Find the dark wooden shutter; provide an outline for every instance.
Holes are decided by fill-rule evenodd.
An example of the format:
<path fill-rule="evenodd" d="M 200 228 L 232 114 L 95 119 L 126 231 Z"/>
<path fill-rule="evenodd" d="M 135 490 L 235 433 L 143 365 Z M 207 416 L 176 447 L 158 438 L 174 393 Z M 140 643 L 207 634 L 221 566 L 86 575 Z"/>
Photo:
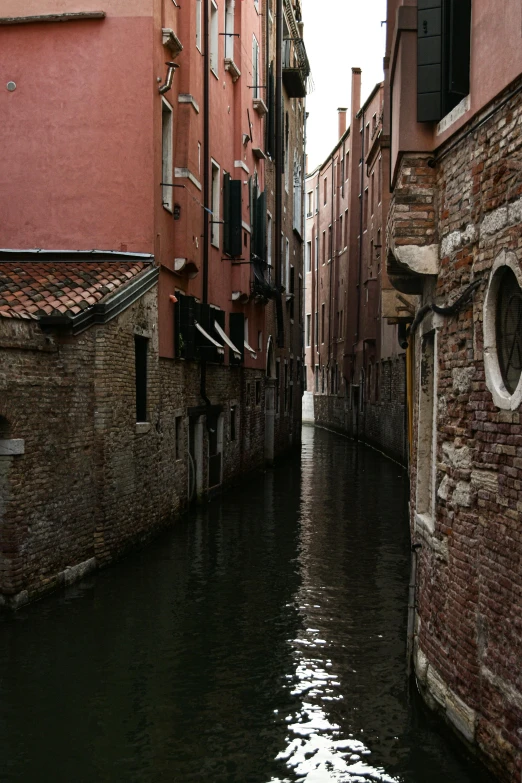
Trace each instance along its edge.
<path fill-rule="evenodd" d="M 290 318 L 294 320 L 295 306 L 295 271 L 294 266 L 290 266 L 290 278 L 289 285 L 291 297 L 290 304 Z"/>
<path fill-rule="evenodd" d="M 242 179 L 235 180 L 230 180 L 229 187 L 230 204 L 229 205 L 230 237 L 230 256 L 240 256 L 242 252 Z"/>
<path fill-rule="evenodd" d="M 442 0 L 418 0 L 418 36 L 417 59 L 417 118 L 419 122 L 438 122 L 442 116 L 442 45 L 443 15 Z"/>
<path fill-rule="evenodd" d="M 225 254 L 231 255 L 230 224 L 230 180 L 231 182 L 230 174 L 226 173 L 225 172 L 223 180 L 223 250 Z"/>
<path fill-rule="evenodd" d="M 254 235 L 254 252 L 258 260 L 266 261 L 266 255 L 266 195 L 264 191 L 256 198 Z"/>
<path fill-rule="evenodd" d="M 470 50 L 471 28 L 471 0 L 447 0 L 449 21 L 448 40 L 448 84 L 447 84 L 449 104 L 454 104 L 447 111 L 451 110 L 461 99 L 469 93 L 470 83 Z"/>
<path fill-rule="evenodd" d="M 229 318 L 229 334 L 232 342 L 241 354 L 241 359 L 236 359 L 230 350 L 230 355 L 229 362 L 231 365 L 235 364 L 237 365 L 243 363 L 244 353 L 244 317 L 243 313 L 230 313 Z"/>

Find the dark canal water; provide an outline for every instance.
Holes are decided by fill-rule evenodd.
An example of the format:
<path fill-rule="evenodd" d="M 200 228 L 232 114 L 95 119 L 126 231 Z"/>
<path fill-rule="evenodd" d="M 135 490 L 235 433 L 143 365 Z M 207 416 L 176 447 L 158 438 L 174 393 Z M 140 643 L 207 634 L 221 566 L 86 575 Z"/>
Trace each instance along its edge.
<path fill-rule="evenodd" d="M 372 451 L 329 433 L 305 429 L 302 455 L 247 483 L 191 516 L 146 549 L 60 595 L 52 596 L 0 624 L 0 781 L 40 783 L 241 783 L 326 782 L 491 783 L 491 779 L 466 758 L 442 725 L 425 711 L 405 676 L 406 611 L 409 559 L 405 510 L 407 487 L 401 468 Z"/>

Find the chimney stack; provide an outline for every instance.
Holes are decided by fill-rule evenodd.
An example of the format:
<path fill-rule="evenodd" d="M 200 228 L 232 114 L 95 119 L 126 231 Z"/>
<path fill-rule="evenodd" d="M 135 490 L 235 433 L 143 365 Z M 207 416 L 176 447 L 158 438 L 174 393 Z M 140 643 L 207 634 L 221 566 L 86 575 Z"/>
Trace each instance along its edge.
<path fill-rule="evenodd" d="M 338 137 L 339 139 L 343 136 L 346 131 L 347 123 L 347 113 L 348 109 L 344 107 L 340 107 L 338 110 Z"/>
<path fill-rule="evenodd" d="M 353 66 L 352 71 L 351 100 L 351 118 L 354 119 L 361 107 L 361 69 Z"/>

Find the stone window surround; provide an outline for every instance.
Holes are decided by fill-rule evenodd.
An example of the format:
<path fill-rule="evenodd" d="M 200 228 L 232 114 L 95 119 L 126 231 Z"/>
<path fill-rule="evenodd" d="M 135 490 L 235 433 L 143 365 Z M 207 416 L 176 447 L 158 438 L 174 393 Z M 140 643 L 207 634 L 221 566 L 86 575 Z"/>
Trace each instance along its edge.
<path fill-rule="evenodd" d="M 522 271 L 516 253 L 503 249 L 497 256 L 491 271 L 483 305 L 484 357 L 486 384 L 492 395 L 494 404 L 500 409 L 514 411 L 519 407 L 522 401 L 522 374 L 514 394 L 510 394 L 505 387 L 499 364 L 496 345 L 496 310 L 499 281 L 500 277 L 497 273 L 501 268 L 507 266 L 512 270 L 521 288 L 522 288 Z"/>

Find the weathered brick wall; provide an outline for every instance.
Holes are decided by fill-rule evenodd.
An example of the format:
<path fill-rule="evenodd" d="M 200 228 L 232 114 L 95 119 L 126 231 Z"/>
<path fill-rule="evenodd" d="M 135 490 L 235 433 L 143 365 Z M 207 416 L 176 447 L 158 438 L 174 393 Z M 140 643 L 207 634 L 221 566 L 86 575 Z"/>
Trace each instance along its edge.
<path fill-rule="evenodd" d="M 157 338 L 157 293 L 154 289 L 105 326 L 94 326 L 75 338 L 43 333 L 35 322 L 0 318 L 0 350 L 2 354 L 0 377 L 0 438 L 24 439 L 25 454 L 0 458 L 0 598 L 15 606 L 81 576 L 88 570 L 107 563 L 172 522 L 188 503 L 188 409 L 205 406 L 200 393 L 200 364 L 159 358 Z M 265 425 L 265 374 L 259 370 L 207 365 L 206 390 L 212 404 L 223 406 L 223 484 L 264 465 Z M 136 423 L 134 334 L 149 337 L 147 423 Z M 288 449 L 292 432 L 296 433 L 300 414 L 300 392 L 294 361 L 293 412 L 282 410 L 276 420 L 278 454 Z M 208 466 L 208 432 L 204 421 L 202 450 L 205 491 Z M 231 441 L 231 405 L 237 406 L 236 439 Z M 176 445 L 176 418 L 181 417 L 181 431 Z"/>
<path fill-rule="evenodd" d="M 440 272 L 434 289 L 425 290 L 425 301 L 452 302 L 473 279 L 483 279 L 471 302 L 453 317 L 428 317 L 416 339 L 417 390 L 422 331 L 436 330 L 436 499 L 432 525 L 416 515 L 417 470 L 417 445 L 419 434 L 419 409 L 416 401 L 412 469 L 412 538 L 422 545 L 418 558 L 417 586 L 418 608 L 416 648 L 416 674 L 429 701 L 443 711 L 448 719 L 471 744 L 478 746 L 500 778 L 519 783 L 522 772 L 522 586 L 522 427 L 519 410 L 507 412 L 496 407 L 485 379 L 483 320 L 484 292 L 494 260 L 503 250 L 512 250 L 522 265 L 522 99 L 520 90 L 474 129 L 465 128 L 450 147 L 440 149 L 437 159 L 437 232 L 440 242 Z"/>
<path fill-rule="evenodd" d="M 380 376 L 378 400 L 373 393 L 365 402 L 362 411 L 355 409 L 349 398 L 327 394 L 314 394 L 314 409 L 315 421 L 317 425 L 337 430 L 349 436 L 370 444 L 404 465 L 408 463 L 405 414 L 405 362 L 404 355 L 380 363 Z"/>

